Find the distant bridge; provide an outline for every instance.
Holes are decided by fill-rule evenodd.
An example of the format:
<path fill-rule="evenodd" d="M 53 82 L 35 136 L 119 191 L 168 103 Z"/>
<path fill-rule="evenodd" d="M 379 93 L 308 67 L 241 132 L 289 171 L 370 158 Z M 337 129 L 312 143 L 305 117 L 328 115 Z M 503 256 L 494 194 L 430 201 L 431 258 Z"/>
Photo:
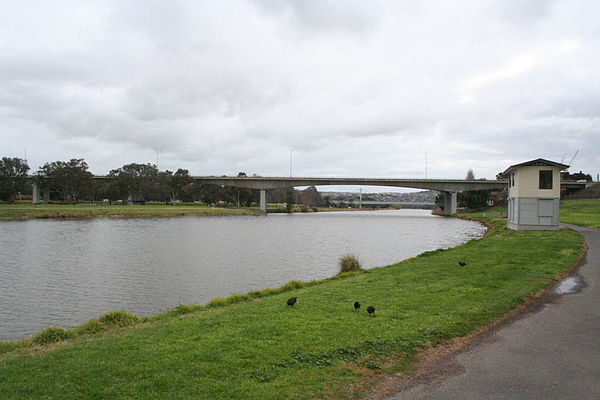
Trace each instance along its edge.
<path fill-rule="evenodd" d="M 266 191 L 272 189 L 293 187 L 338 185 L 343 186 L 371 186 L 402 187 L 420 189 L 435 190 L 440 192 L 444 201 L 444 214 L 449 215 L 456 213 L 457 193 L 461 191 L 502 189 L 507 187 L 507 180 L 459 180 L 437 179 L 398 179 L 376 178 L 321 178 L 299 177 L 237 177 L 193 176 L 194 181 L 203 184 L 210 184 L 260 190 L 260 208 L 264 213 L 266 209 Z"/>
<path fill-rule="evenodd" d="M 254 176 L 250 177 L 204 176 L 193 176 L 194 181 L 201 184 L 210 184 L 260 190 L 260 209 L 266 212 L 266 190 L 291 187 L 336 185 L 345 186 L 370 186 L 401 187 L 418 189 L 435 190 L 441 193 L 444 203 L 444 214 L 449 215 L 456 213 L 457 193 L 465 191 L 501 189 L 507 188 L 507 180 L 463 180 L 441 179 L 399 179 L 377 178 L 338 178 L 292 177 L 260 177 Z M 561 188 L 573 190 L 586 188 L 585 182 L 561 181 Z M 33 202 L 38 204 L 40 196 L 38 185 L 31 175 L 28 179 L 33 179 Z M 107 176 L 96 175 L 92 178 L 100 180 L 111 179 Z M 48 187 L 44 191 L 44 202 L 48 202 L 49 198 Z"/>

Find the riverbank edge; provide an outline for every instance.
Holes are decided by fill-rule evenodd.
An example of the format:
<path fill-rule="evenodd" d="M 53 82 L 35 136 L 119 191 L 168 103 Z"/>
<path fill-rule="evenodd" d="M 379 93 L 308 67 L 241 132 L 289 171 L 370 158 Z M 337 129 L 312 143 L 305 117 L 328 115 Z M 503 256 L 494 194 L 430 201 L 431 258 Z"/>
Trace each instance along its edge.
<path fill-rule="evenodd" d="M 174 209 L 160 210 L 137 210 L 131 213 L 113 212 L 106 213 L 98 212 L 94 213 L 62 212 L 58 210 L 54 212 L 45 212 L 41 211 L 35 214 L 27 215 L 13 215 L 0 217 L 0 221 L 23 221 L 41 219 L 64 220 L 84 220 L 98 218 L 121 218 L 125 219 L 132 218 L 156 218 L 169 217 L 192 216 L 218 216 L 251 215 L 262 215 L 261 211 L 240 208 L 240 209 L 215 208 L 213 209 L 181 210 Z"/>
<path fill-rule="evenodd" d="M 256 208 L 232 208 L 214 207 L 216 208 L 178 209 L 174 207 L 161 210 L 156 208 L 150 209 L 136 208 L 132 208 L 130 212 L 122 212 L 118 210 L 114 212 L 103 212 L 107 209 L 81 208 L 83 210 L 92 212 L 63 211 L 59 210 L 16 209 L 12 214 L 21 214 L 17 212 L 23 210 L 23 215 L 16 215 L 0 216 L 0 221 L 23 221 L 41 219 L 64 220 L 84 220 L 98 218 L 154 218 L 169 217 L 192 216 L 225 216 L 254 215 L 261 216 L 267 214 L 283 214 L 287 213 L 285 209 L 268 209 L 266 213 Z M 375 211 L 377 210 L 364 208 L 363 209 L 355 208 L 351 209 L 345 208 L 320 208 L 316 209 L 296 209 L 291 211 L 290 214 L 300 214 L 320 212 L 370 211 Z M 32 214 L 27 214 L 27 212 L 32 212 Z"/>
<path fill-rule="evenodd" d="M 271 296 L 336 280 L 345 279 L 361 274 L 369 273 L 371 270 L 362 269 L 358 271 L 340 273 L 334 276 L 318 280 L 305 281 L 293 280 L 277 288 L 269 288 L 231 295 L 227 297 L 215 297 L 205 304 L 181 305 L 154 315 L 143 317 L 121 310 L 112 310 L 72 328 L 65 329 L 60 327 L 49 326 L 44 330 L 27 338 L 5 341 L 0 341 L 0 357 L 13 351 L 35 348 L 41 348 L 63 342 L 73 341 L 79 338 L 88 338 L 105 333 L 163 320 L 167 318 L 173 318 L 188 314 Z M 454 248 L 464 246 L 472 240 L 478 240 L 486 237 L 495 230 L 492 224 L 487 223 L 484 219 L 459 218 L 480 223 L 487 228 L 481 238 L 472 239 Z M 425 253 L 421 253 L 413 257 L 399 262 L 407 261 L 418 257 Z M 387 268 L 398 263 L 394 263 L 390 265 L 371 269 Z"/>
<path fill-rule="evenodd" d="M 117 325 L 97 333 L 108 333 L 112 336 L 117 336 L 131 329 L 141 328 L 146 324 L 185 314 L 203 311 L 211 308 L 224 306 L 239 303 L 257 298 L 269 296 L 334 280 L 349 278 L 356 275 L 368 273 L 371 271 L 348 273 L 320 280 L 306 282 L 292 281 L 276 289 L 267 288 L 263 290 L 250 292 L 244 295 L 240 294 L 227 297 L 214 299 L 205 305 L 181 305 L 165 312 L 149 317 L 138 318 L 134 316 L 132 324 Z M 31 342 L 33 338 L 23 340 L 30 341 L 29 348 L 21 348 L 36 353 L 55 350 L 64 344 L 77 341 L 78 337 L 74 337 L 69 340 L 57 340 L 58 343 L 49 343 L 45 345 L 40 345 Z M 352 386 L 352 396 L 359 390 L 362 394 L 372 386 L 372 379 L 384 378 L 390 374 L 383 371 L 367 378 L 366 383 L 361 383 Z M 487 230 L 483 237 L 475 240 L 481 240 L 496 230 L 495 223 L 488 223 L 494 219 L 474 216 L 465 216 L 469 219 L 477 221 L 487 226 Z M 529 299 L 502 317 L 478 331 L 483 331 L 503 321 L 507 315 L 531 302 L 537 295 L 531 295 Z M 81 335 L 80 340 L 93 340 L 93 334 Z M 546 291 L 560 279 L 556 278 L 546 288 L 537 293 Z M 400 359 L 391 358 L 387 360 L 391 364 L 402 362 Z M 79 329 L 98 319 L 93 319 L 81 326 L 73 329 Z M 431 347 L 427 349 L 420 350 L 418 354 L 424 353 L 436 347 Z M 471 242 L 470 241 L 451 249 L 461 248 Z M 0 345 L 0 355 L 11 351 L 4 351 Z M 413 361 L 411 360 L 408 369 L 412 371 Z M 405 261 L 420 257 L 423 253 Z M 111 312 L 118 315 L 125 312 Z M 456 337 L 455 339 L 460 340 L 466 337 Z M 123 319 L 128 320 L 126 314 Z M 465 218 L 462 216 L 456 215 L 456 217 Z M 468 335 L 477 334 L 472 332 Z M 583 257 L 582 253 L 579 258 Z"/>

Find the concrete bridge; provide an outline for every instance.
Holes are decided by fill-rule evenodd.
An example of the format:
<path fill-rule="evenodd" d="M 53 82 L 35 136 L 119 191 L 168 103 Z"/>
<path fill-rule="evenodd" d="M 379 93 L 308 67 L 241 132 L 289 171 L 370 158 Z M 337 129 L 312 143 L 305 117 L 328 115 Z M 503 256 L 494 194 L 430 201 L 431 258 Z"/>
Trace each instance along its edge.
<path fill-rule="evenodd" d="M 402 187 L 420 189 L 435 190 L 440 192 L 444 201 L 444 215 L 450 215 L 456 213 L 457 193 L 464 191 L 494 189 L 502 189 L 507 187 L 507 180 L 474 180 L 470 181 L 464 180 L 422 179 L 397 179 L 375 178 L 321 178 L 299 177 L 232 177 L 196 176 L 192 178 L 197 182 L 203 184 L 210 184 L 260 190 L 260 210 L 266 212 L 266 191 L 272 189 L 293 187 L 337 185 L 350 186 L 371 186 Z"/>
<path fill-rule="evenodd" d="M 435 190 L 440 192 L 444 201 L 444 214 L 449 215 L 456 213 L 457 193 L 464 191 L 494 189 L 502 189 L 507 187 L 507 180 L 470 180 L 426 179 L 398 179 L 376 178 L 326 178 L 304 177 L 261 177 L 193 176 L 194 181 L 201 184 L 210 184 L 260 190 L 260 210 L 266 213 L 266 191 L 270 189 L 309 186 L 325 186 L 329 185 L 352 186 L 370 186 L 401 187 L 418 189 Z M 39 203 L 40 191 L 37 183 L 33 182 L 33 203 Z M 47 187 L 43 194 L 43 200 L 46 204 L 49 199 L 49 191 Z M 93 179 L 110 179 L 108 176 L 97 176 Z"/>

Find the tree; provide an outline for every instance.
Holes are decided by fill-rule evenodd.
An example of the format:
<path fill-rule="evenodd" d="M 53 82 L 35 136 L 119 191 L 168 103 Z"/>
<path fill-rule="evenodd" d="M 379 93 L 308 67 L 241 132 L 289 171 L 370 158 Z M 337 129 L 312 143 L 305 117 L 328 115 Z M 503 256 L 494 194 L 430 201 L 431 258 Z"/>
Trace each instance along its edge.
<path fill-rule="evenodd" d="M 489 190 L 479 190 L 475 191 L 466 191 L 458 194 L 457 199 L 459 203 L 466 207 L 470 209 L 476 209 L 483 208 L 487 206 L 487 201 L 489 200 L 490 192 Z"/>
<path fill-rule="evenodd" d="M 312 207 L 317 207 L 323 205 L 323 199 L 318 191 L 315 186 L 311 186 L 301 191 L 296 191 L 295 199 L 297 204 L 299 203 L 305 206 Z"/>
<path fill-rule="evenodd" d="M 496 174 L 496 180 L 507 180 L 509 178 L 509 174 L 505 174 L 504 172 L 500 172 Z"/>
<path fill-rule="evenodd" d="M 293 205 L 294 199 L 294 191 L 295 191 L 293 187 L 289 187 L 287 188 L 286 197 L 286 212 L 291 214 Z"/>
<path fill-rule="evenodd" d="M 10 203 L 14 203 L 16 200 L 16 194 L 24 189 L 25 185 L 25 179 L 30 168 L 25 160 L 17 158 L 11 158 L 3 157 L 0 161 L 0 187 L 6 194 L 6 199 Z"/>
<path fill-rule="evenodd" d="M 469 169 L 466 175 L 465 180 L 475 180 L 475 177 L 472 169 Z"/>
<path fill-rule="evenodd" d="M 160 172 L 159 175 L 163 178 L 161 183 L 167 187 L 169 192 L 169 198 L 173 206 L 179 198 L 180 194 L 193 183 L 193 178 L 189 174 L 189 170 L 179 169 L 174 173 L 170 171 Z"/>
<path fill-rule="evenodd" d="M 574 181 L 583 180 L 590 182 L 593 180 L 591 175 L 590 174 L 586 174 L 581 171 L 577 173 L 571 174 L 567 171 L 563 171 L 562 173 L 561 171 L 561 179 L 566 180 L 570 180 Z"/>
<path fill-rule="evenodd" d="M 487 202 L 489 198 L 490 192 L 489 190 L 479 190 L 475 191 L 467 191 L 458 193 L 457 198 L 458 202 L 464 206 L 470 209 L 474 209 L 483 208 L 487 206 Z M 469 169 L 466 175 L 465 180 L 475 180 L 475 176 L 473 170 Z"/>
<path fill-rule="evenodd" d="M 38 174 L 41 177 L 48 178 L 52 189 L 58 191 L 61 197 L 67 204 L 71 204 L 77 202 L 85 192 L 91 188 L 93 175 L 88 170 L 88 164 L 82 159 L 72 159 L 68 162 L 58 161 L 47 163 L 39 169 Z"/>
<path fill-rule="evenodd" d="M 151 164 L 144 164 L 130 163 L 118 169 L 110 171 L 109 176 L 113 178 L 122 200 L 127 200 L 131 198 L 133 200 L 149 200 L 158 184 L 158 170 L 156 166 Z"/>
<path fill-rule="evenodd" d="M 93 183 L 93 189 L 94 199 L 100 200 L 107 199 L 111 201 L 118 200 L 120 197 L 120 193 L 116 184 L 113 179 L 95 179 Z"/>

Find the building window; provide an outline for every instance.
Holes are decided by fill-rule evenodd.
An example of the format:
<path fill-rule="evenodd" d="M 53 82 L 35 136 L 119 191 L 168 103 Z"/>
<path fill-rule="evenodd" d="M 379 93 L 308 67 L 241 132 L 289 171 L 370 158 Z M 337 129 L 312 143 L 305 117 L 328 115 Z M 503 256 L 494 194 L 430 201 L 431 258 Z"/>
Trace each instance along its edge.
<path fill-rule="evenodd" d="M 553 171 L 551 170 L 540 170 L 539 173 L 539 189 L 552 189 Z"/>

